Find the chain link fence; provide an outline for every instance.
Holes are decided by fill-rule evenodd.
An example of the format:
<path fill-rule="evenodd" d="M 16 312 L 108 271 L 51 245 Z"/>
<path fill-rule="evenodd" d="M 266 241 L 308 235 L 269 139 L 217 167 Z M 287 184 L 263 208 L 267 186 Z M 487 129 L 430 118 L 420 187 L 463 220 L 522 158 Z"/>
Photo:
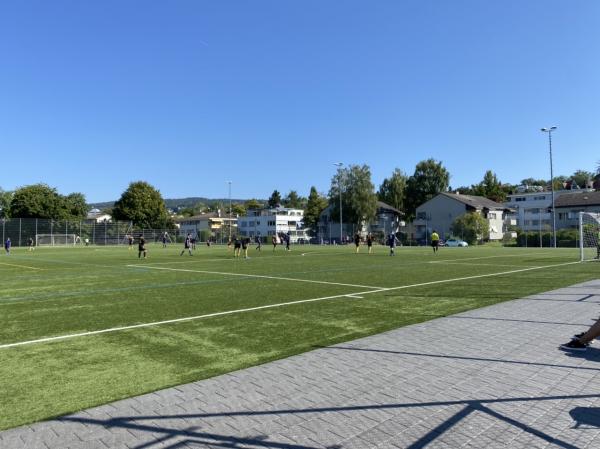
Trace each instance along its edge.
<path fill-rule="evenodd" d="M 44 244 L 54 245 L 75 244 L 110 245 L 128 244 L 128 235 L 133 235 L 136 239 L 142 234 L 148 242 L 160 242 L 166 231 L 169 241 L 173 242 L 180 241 L 185 238 L 177 228 L 147 229 L 134 226 L 131 222 L 102 222 L 98 223 L 94 220 L 83 220 L 79 221 L 23 218 L 0 219 L 2 238 L 4 243 L 9 237 L 13 246 L 27 246 L 30 238 L 35 244 L 42 235 Z"/>

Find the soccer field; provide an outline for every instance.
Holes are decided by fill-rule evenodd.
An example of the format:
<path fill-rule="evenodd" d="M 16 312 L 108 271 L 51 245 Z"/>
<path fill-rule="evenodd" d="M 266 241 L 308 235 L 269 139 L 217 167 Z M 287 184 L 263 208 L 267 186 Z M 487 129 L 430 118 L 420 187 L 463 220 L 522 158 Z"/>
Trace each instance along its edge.
<path fill-rule="evenodd" d="M 31 253 L 19 247 L 0 259 L 2 286 L 0 293 L 0 429 L 49 418 L 107 402 L 251 366 L 327 345 L 599 277 L 599 263 L 579 263 L 577 249 L 500 248 L 496 247 L 444 248 L 435 256 L 430 248 L 396 248 L 396 257 L 389 257 L 387 247 L 374 247 L 374 254 L 368 255 L 364 246 L 359 254 L 354 254 L 354 246 L 296 246 L 289 252 L 264 246 L 260 253 L 251 246 L 248 259 L 235 259 L 228 248 L 199 246 L 193 256 L 180 256 L 181 246 L 149 245 L 149 259 L 138 259 L 136 251 L 121 247 L 41 248 Z"/>

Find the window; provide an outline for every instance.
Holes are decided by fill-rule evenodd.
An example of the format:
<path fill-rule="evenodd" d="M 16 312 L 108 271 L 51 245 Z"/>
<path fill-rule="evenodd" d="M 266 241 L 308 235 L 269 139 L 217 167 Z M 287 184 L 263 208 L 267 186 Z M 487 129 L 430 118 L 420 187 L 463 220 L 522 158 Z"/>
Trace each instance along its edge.
<path fill-rule="evenodd" d="M 268 226 L 275 226 L 276 224 L 277 223 L 273 220 L 274 221 L 269 221 L 267 222 Z"/>
<path fill-rule="evenodd" d="M 535 196 L 534 195 L 533 200 L 545 200 L 546 198 L 545 194 L 540 196 Z"/>
<path fill-rule="evenodd" d="M 488 215 L 488 219 L 496 219 L 497 217 L 496 213 L 494 212 L 489 212 Z M 496 232 L 498 231 L 494 231 L 492 232 Z"/>
<path fill-rule="evenodd" d="M 517 197 L 516 196 L 515 201 L 518 202 L 526 201 L 526 198 L 524 197 Z"/>
<path fill-rule="evenodd" d="M 418 212 L 416 218 L 419 219 L 425 220 L 426 218 L 426 212 Z"/>

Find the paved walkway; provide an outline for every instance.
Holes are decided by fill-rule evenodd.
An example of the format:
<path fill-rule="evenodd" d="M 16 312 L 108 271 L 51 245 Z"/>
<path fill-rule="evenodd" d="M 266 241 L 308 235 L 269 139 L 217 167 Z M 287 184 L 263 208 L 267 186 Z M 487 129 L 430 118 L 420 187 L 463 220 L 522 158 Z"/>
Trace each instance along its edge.
<path fill-rule="evenodd" d="M 210 379 L 106 405 L 55 420 L 0 433 L 0 448 L 71 449 L 240 448 L 310 449 L 315 448 L 528 448 L 600 448 L 600 349 L 590 348 L 587 352 L 570 354 L 557 350 L 557 346 L 573 334 L 585 329 L 600 312 L 600 284 L 598 280 L 384 333 Z"/>

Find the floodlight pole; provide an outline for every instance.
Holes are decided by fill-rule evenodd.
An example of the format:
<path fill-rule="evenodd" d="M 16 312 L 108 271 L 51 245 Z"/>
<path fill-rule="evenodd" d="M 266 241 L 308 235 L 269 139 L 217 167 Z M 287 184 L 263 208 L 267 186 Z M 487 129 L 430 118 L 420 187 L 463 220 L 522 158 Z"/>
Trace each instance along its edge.
<path fill-rule="evenodd" d="M 228 183 L 229 206 L 229 241 L 231 241 L 232 215 L 232 210 L 231 191 L 231 187 L 232 181 L 227 181 Z"/>
<path fill-rule="evenodd" d="M 555 199 L 553 179 L 553 169 L 552 146 L 552 140 L 551 136 L 553 131 L 557 130 L 557 126 L 553 126 L 549 128 L 541 128 L 541 131 L 548 133 L 549 145 L 550 170 L 551 176 L 551 185 L 552 217 L 553 245 L 555 249 L 557 245 L 556 238 L 556 224 L 555 203 Z"/>
<path fill-rule="evenodd" d="M 343 223 L 342 218 L 342 192 L 341 175 L 341 171 L 339 171 L 338 176 L 339 201 L 339 205 L 340 225 L 340 245 L 342 242 Z M 337 163 L 333 164 L 339 168 L 340 170 L 343 165 L 342 161 Z"/>

